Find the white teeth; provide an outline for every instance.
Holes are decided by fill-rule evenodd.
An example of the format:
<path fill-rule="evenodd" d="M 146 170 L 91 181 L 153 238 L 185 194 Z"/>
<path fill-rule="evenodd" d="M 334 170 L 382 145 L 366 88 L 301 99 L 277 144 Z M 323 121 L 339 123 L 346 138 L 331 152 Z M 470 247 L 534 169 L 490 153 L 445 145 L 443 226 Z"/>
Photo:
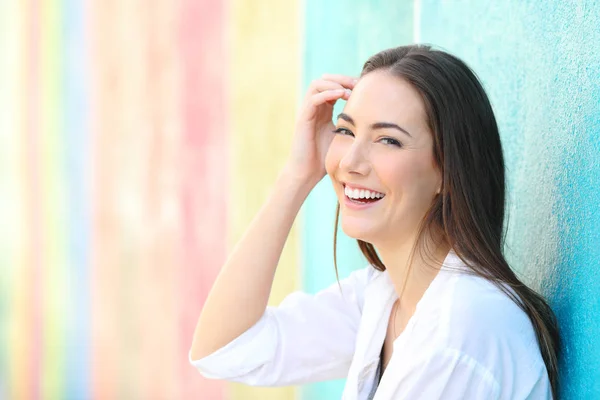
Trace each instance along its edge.
<path fill-rule="evenodd" d="M 352 189 L 347 187 L 349 186 L 345 186 L 345 192 L 346 196 L 347 196 L 354 199 L 370 199 L 383 198 L 384 194 L 381 193 L 368 190 L 358 189 Z"/>

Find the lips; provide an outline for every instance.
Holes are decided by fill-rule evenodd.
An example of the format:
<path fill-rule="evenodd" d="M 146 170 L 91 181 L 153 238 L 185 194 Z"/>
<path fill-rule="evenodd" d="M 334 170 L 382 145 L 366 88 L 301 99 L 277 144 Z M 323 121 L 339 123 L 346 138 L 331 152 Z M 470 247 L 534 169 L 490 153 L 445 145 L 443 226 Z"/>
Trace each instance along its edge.
<path fill-rule="evenodd" d="M 353 185 L 345 184 L 344 187 L 345 201 L 347 205 L 362 206 L 367 206 L 375 203 L 381 200 L 385 195 L 385 194 L 374 190 L 361 187 L 351 186 Z"/>
<path fill-rule="evenodd" d="M 345 195 L 353 199 L 379 199 L 384 198 L 385 194 L 374 190 L 362 187 L 345 184 L 344 189 Z"/>

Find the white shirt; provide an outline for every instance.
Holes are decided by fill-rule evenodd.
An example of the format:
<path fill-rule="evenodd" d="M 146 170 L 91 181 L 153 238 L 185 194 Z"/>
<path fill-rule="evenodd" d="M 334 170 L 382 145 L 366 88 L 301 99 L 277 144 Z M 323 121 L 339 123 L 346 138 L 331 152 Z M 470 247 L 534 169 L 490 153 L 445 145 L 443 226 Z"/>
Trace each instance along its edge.
<path fill-rule="evenodd" d="M 392 356 L 377 388 L 374 400 L 399 399 L 512 399 L 552 399 L 549 380 L 530 319 L 509 297 L 487 280 L 468 274 L 465 264 L 451 250 L 440 270 L 419 302 L 405 329 L 394 342 Z M 228 380 L 256 386 L 287 386 L 334 379 L 347 378 L 342 398 L 348 400 L 366 400 L 375 384 L 376 373 L 392 307 L 398 297 L 388 274 L 369 266 L 340 281 L 342 293 L 337 283 L 314 295 L 298 292 L 288 295 L 278 307 L 268 307 L 260 320 L 236 339 L 203 359 L 190 361 L 204 377 Z"/>

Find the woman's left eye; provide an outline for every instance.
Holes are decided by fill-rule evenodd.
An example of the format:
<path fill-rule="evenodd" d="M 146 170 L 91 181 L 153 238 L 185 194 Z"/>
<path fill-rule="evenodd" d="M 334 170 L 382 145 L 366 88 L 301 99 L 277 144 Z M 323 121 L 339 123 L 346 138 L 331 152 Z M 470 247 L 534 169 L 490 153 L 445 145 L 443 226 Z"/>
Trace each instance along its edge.
<path fill-rule="evenodd" d="M 382 138 L 379 141 L 385 144 L 391 145 L 399 147 L 402 147 L 402 144 L 397 140 L 392 138 L 386 137 Z"/>
<path fill-rule="evenodd" d="M 353 134 L 350 130 L 341 127 L 334 130 L 333 133 L 338 133 L 343 135 L 352 136 L 353 136 Z"/>

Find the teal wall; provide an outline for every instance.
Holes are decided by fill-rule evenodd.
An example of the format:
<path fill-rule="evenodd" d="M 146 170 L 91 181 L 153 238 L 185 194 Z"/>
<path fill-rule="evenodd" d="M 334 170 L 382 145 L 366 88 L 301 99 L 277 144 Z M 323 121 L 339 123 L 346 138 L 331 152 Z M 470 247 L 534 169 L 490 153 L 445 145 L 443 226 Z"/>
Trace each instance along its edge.
<path fill-rule="evenodd" d="M 417 2 L 417 13 L 413 9 L 413 2 L 385 1 L 343 1 L 321 2 L 306 0 L 305 12 L 304 86 L 324 72 L 358 74 L 363 62 L 378 50 L 415 41 L 434 44 L 464 59 L 480 77 L 492 101 L 500 127 L 506 159 L 509 190 L 508 215 L 507 257 L 528 283 L 545 294 L 556 312 L 562 329 L 564 355 L 561 365 L 563 399 L 600 399 L 600 135 L 600 1 L 524 1 L 510 0 L 498 2 L 425 0 Z M 327 177 L 311 195 L 303 211 L 303 283 L 307 291 L 314 292 L 333 282 L 332 243 L 335 197 Z M 365 265 L 355 243 L 340 233 L 338 259 L 341 277 Z M 302 392 L 305 399 L 339 399 L 343 381 L 308 385 Z"/>
<path fill-rule="evenodd" d="M 558 316 L 564 341 L 564 356 L 561 366 L 563 386 L 562 394 L 565 399 L 600 399 L 600 78 L 600 1 L 529 1 L 515 0 L 498 2 L 429 0 L 422 2 L 420 21 L 420 40 L 438 45 L 462 58 L 478 73 L 490 95 L 499 122 L 506 158 L 510 190 L 509 227 L 506 253 L 513 266 L 523 274 L 527 281 L 546 295 Z"/>

